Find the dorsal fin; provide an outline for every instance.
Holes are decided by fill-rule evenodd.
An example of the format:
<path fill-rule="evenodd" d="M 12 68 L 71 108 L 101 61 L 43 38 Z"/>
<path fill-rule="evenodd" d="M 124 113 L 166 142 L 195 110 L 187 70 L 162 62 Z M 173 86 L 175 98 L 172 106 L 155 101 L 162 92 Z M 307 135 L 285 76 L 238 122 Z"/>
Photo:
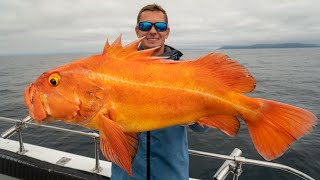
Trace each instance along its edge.
<path fill-rule="evenodd" d="M 142 37 L 132 42 L 124 47 L 125 50 L 126 48 L 126 51 L 133 52 L 133 51 L 137 51 L 138 47 L 140 43 L 145 37 L 145 36 Z"/>
<path fill-rule="evenodd" d="M 106 54 L 110 47 L 110 45 L 108 41 L 108 38 L 106 42 L 102 53 L 103 55 Z"/>
<path fill-rule="evenodd" d="M 115 54 L 122 49 L 121 36 L 123 35 L 120 34 L 116 40 L 111 44 L 110 48 L 109 52 L 110 50 L 110 53 L 114 53 Z"/>
<path fill-rule="evenodd" d="M 240 93 L 246 93 L 250 92 L 255 89 L 256 83 L 255 78 L 252 77 L 249 71 L 238 62 L 230 59 L 227 55 L 220 53 L 211 53 L 196 60 L 187 62 L 184 64 L 194 66 L 198 75 L 195 77 L 206 78 L 206 83 L 210 83 L 209 79 L 213 80 L 220 85 L 228 87 L 233 91 Z"/>
<path fill-rule="evenodd" d="M 104 48 L 103 55 L 108 55 L 106 56 L 111 57 L 116 60 L 125 60 L 132 61 L 151 58 L 150 56 L 153 54 L 155 50 L 159 48 L 159 47 L 152 48 L 145 50 L 138 51 L 138 47 L 140 43 L 145 37 L 140 38 L 137 40 L 123 47 L 122 48 L 121 39 L 121 34 L 111 45 L 111 47 L 108 42 L 108 40 Z"/>
<path fill-rule="evenodd" d="M 105 45 L 103 51 L 102 55 L 104 55 L 108 53 L 113 53 L 113 54 L 120 49 L 122 49 L 121 38 L 121 33 L 116 40 L 111 44 L 111 47 L 108 41 L 108 38 Z"/>
<path fill-rule="evenodd" d="M 154 53 L 154 51 L 156 50 L 161 47 L 159 46 L 157 47 L 156 47 L 144 50 L 133 52 L 128 54 L 124 56 L 126 58 L 124 59 L 131 60 L 151 60 L 158 59 L 158 57 L 154 58 L 150 56 Z"/>
<path fill-rule="evenodd" d="M 190 71 L 194 71 L 194 75 L 191 77 L 199 84 L 207 84 L 207 87 L 216 86 L 217 84 L 226 88 L 229 88 L 233 91 L 240 93 L 246 93 L 251 92 L 255 88 L 256 82 L 254 78 L 250 75 L 249 71 L 236 61 L 230 59 L 227 55 L 220 53 L 212 53 L 192 61 L 182 61 L 182 62 L 162 60 L 157 57 L 155 58 L 151 56 L 158 47 L 140 51 L 138 51 L 138 46 L 143 38 L 137 40 L 122 48 L 121 41 L 121 34 L 115 41 L 107 50 L 106 56 L 107 55 L 109 59 L 119 61 L 147 61 L 150 63 L 156 63 L 177 64 L 182 69 L 187 68 L 191 68 Z"/>

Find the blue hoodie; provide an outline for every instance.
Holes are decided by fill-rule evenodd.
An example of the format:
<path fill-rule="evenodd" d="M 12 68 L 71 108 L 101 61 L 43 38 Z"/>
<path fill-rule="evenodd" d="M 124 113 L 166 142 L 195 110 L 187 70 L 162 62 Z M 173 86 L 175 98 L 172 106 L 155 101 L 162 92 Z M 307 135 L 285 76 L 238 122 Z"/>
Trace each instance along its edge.
<path fill-rule="evenodd" d="M 184 126 L 176 125 L 178 126 L 174 126 L 156 130 L 140 133 L 137 153 L 133 160 L 132 167 L 132 177 L 128 176 L 127 173 L 115 164 L 112 164 L 112 173 L 111 180 L 185 180 L 189 179 L 189 160 L 188 149 L 187 130 L 188 126 Z M 165 53 L 161 56 L 169 56 L 169 59 L 178 60 L 183 54 L 179 51 L 169 46 L 165 45 Z M 203 132 L 207 131 L 207 128 L 203 128 L 197 124 L 189 126 L 194 131 L 199 132 Z M 143 49 L 140 45 L 139 50 Z"/>

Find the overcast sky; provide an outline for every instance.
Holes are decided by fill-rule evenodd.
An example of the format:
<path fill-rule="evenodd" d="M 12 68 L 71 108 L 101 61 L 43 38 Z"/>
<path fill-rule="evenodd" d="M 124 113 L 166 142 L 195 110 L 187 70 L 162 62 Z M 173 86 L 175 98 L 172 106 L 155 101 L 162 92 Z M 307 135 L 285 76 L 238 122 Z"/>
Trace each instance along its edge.
<path fill-rule="evenodd" d="M 136 24 L 136 17 L 141 7 L 154 2 L 160 4 L 168 13 L 171 32 L 167 44 L 180 48 L 215 48 L 225 45 L 245 45 L 259 43 L 269 43 L 296 42 L 320 44 L 320 0 L 314 0 L 188 0 L 170 0 L 164 1 L 130 0 L 6 0 L 0 0 L 0 54 L 46 53 L 65 52 L 100 52 L 107 38 L 112 42 L 121 32 L 124 45 L 136 39 L 134 28 Z"/>

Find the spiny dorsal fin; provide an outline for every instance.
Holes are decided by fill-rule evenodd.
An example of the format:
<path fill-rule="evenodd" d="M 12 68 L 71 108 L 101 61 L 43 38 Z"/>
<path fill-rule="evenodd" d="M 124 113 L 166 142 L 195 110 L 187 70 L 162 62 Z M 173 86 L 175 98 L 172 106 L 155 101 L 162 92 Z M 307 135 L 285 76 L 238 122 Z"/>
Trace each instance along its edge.
<path fill-rule="evenodd" d="M 117 39 L 113 42 L 111 46 L 114 47 L 122 47 L 121 39 L 122 35 L 123 34 L 120 34 Z"/>
<path fill-rule="evenodd" d="M 138 51 L 137 50 L 140 43 L 145 37 L 145 36 L 142 37 L 132 42 L 124 47 L 124 49 L 125 49 L 130 52 Z"/>
<path fill-rule="evenodd" d="M 137 40 L 123 47 L 122 48 L 121 39 L 121 34 L 110 46 L 108 42 L 106 44 L 103 53 L 103 55 L 108 55 L 106 56 L 111 57 L 117 60 L 125 60 L 132 61 L 152 58 L 150 57 L 154 52 L 155 50 L 159 48 L 159 47 L 152 48 L 145 50 L 138 51 L 138 47 L 141 42 L 145 37 L 140 38 Z"/>
<path fill-rule="evenodd" d="M 156 47 L 144 50 L 132 52 L 127 54 L 128 55 L 124 55 L 123 57 L 128 60 L 152 60 L 157 59 L 159 58 L 151 57 L 151 56 L 154 52 L 156 50 L 161 46 L 157 46 L 159 47 Z"/>
<path fill-rule="evenodd" d="M 103 55 L 107 53 L 110 47 L 110 45 L 108 41 L 108 38 L 106 42 L 102 53 Z"/>
<path fill-rule="evenodd" d="M 110 50 L 110 53 L 115 53 L 120 50 L 122 49 L 121 36 L 123 35 L 120 34 L 116 40 L 111 44 L 110 48 L 109 52 Z"/>

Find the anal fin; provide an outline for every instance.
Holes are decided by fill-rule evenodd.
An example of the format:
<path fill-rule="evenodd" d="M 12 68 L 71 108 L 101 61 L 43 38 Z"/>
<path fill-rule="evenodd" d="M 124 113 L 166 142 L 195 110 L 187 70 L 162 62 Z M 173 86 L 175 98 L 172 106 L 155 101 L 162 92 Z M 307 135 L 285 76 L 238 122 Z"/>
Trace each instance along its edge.
<path fill-rule="evenodd" d="M 219 129 L 228 135 L 234 137 L 237 133 L 238 132 L 240 127 L 240 123 L 238 119 L 234 116 L 226 115 L 213 115 L 215 116 L 204 117 L 197 121 L 199 125 L 204 126 L 210 127 L 211 128 L 215 128 Z"/>

